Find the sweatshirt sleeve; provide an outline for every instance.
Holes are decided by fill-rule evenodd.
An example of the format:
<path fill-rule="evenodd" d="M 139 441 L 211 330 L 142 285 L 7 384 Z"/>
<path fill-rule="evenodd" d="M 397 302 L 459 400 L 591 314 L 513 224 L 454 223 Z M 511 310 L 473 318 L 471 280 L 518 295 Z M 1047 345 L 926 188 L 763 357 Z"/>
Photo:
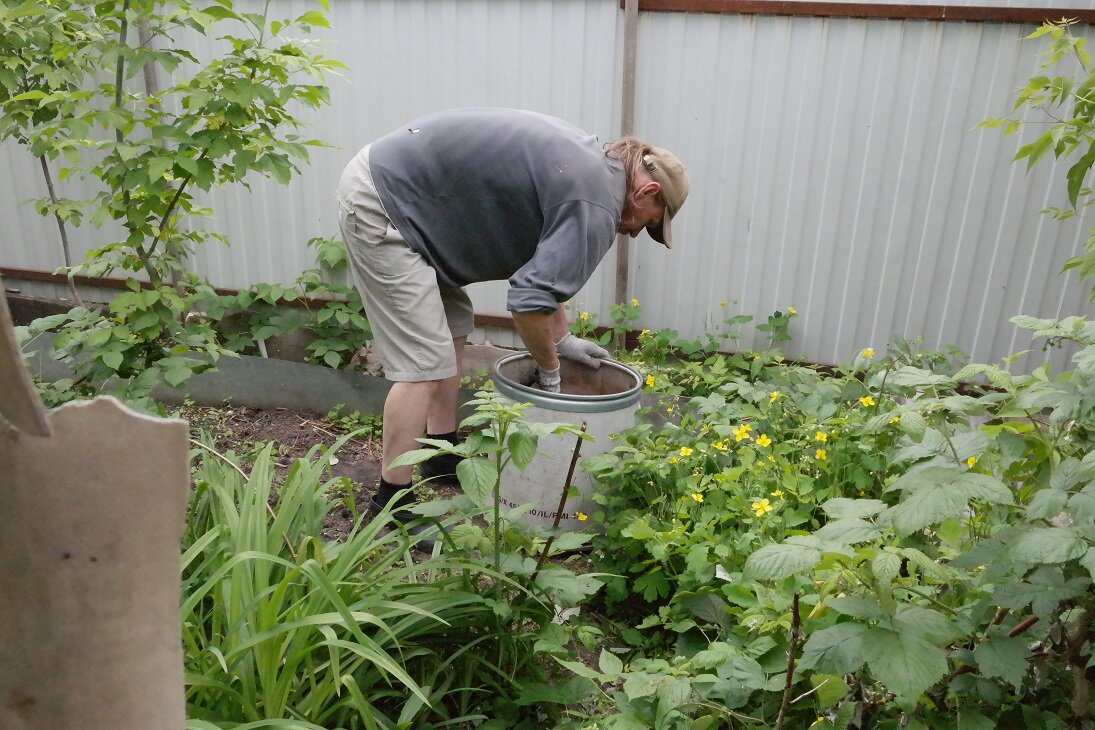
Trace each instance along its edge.
<path fill-rule="evenodd" d="M 584 201 L 568 201 L 546 211 L 542 235 L 532 259 L 513 274 L 509 280 L 510 288 L 507 299 L 507 310 L 514 312 L 550 312 L 556 310 L 559 303 L 571 299 L 591 277 L 596 267 L 612 245 L 615 237 L 617 224 L 614 215 L 604 207 Z"/>

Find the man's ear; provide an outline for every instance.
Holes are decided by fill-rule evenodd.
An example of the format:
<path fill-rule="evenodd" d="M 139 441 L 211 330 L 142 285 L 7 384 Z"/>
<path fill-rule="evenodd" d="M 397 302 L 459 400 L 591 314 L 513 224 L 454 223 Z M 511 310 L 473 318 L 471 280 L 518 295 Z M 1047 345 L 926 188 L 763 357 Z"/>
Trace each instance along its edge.
<path fill-rule="evenodd" d="M 636 199 L 642 199 L 655 197 L 660 193 L 661 189 L 660 183 L 653 181 L 648 181 L 639 188 L 636 195 Z"/>

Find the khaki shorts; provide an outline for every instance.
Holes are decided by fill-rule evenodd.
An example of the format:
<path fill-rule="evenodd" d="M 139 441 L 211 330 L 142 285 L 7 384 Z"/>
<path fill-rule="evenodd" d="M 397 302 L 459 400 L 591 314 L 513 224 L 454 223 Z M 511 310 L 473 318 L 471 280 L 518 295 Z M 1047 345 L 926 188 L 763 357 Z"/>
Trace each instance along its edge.
<path fill-rule="evenodd" d="M 367 146 L 351 162 L 344 171 L 337 192 L 340 228 L 347 247 L 349 266 L 371 327 L 376 350 L 384 366 L 386 378 L 393 381 L 420 381 L 444 379 L 458 374 L 453 338 L 468 336 L 473 327 L 473 307 L 464 289 L 439 286 L 435 272 L 422 256 L 409 248 L 404 239 L 387 218 L 369 172 Z"/>

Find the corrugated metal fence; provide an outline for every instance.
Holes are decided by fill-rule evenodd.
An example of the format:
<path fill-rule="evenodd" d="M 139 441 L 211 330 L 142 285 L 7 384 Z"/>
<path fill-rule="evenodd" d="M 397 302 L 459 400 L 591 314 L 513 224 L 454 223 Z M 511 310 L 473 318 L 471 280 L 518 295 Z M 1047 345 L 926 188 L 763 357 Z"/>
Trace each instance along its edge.
<path fill-rule="evenodd" d="M 1037 24 L 685 12 L 642 12 L 638 17 L 635 134 L 676 152 L 690 168 L 694 192 L 674 226 L 678 246 L 670 253 L 644 236 L 631 243 L 628 292 L 642 303 L 641 328 L 671 327 L 694 336 L 734 313 L 765 315 L 792 305 L 798 312 L 786 353 L 821 362 L 847 361 L 864 345 L 881 350 L 893 334 L 924 338 L 925 347 L 956 345 L 978 361 L 992 362 L 1031 345 L 1029 336 L 1007 322 L 1014 314 L 1053 317 L 1091 312 L 1075 274 L 1059 274 L 1063 261 L 1080 249 L 1085 233 L 1082 221 L 1051 222 L 1039 210 L 1064 203 L 1064 169 L 1047 166 L 1030 172 L 1010 162 L 1019 141 L 994 131 L 973 131 L 979 120 L 1008 113 L 1016 90 L 1039 66 L 1040 41 L 1022 41 Z M 613 0 L 332 0 L 332 30 L 319 37 L 350 70 L 344 79 L 332 79 L 332 106 L 312 118 L 313 134 L 335 146 L 315 153 L 311 164 L 287 188 L 265 181 L 212 194 L 216 229 L 232 240 L 232 247 L 207 246 L 194 258 L 194 267 L 225 288 L 292 280 L 312 263 L 306 240 L 337 233 L 332 194 L 341 167 L 360 146 L 419 114 L 455 105 L 519 106 L 561 116 L 607 140 L 619 134 L 624 12 Z M 6 225 L 0 267 L 51 271 L 62 262 L 54 229 L 22 202 L 43 193 L 39 168 L 21 148 L 0 145 L 0 214 Z M 616 278 L 612 253 L 572 305 L 608 320 Z M 471 287 L 479 313 L 504 316 L 504 282 Z M 80 231 L 76 255 L 108 240 L 105 232 Z M 311 5 L 295 0 L 275 4 L 287 16 Z M 765 343 L 747 326 L 737 348 Z M 1018 362 L 1025 369 L 1042 362 L 1040 352 Z M 199 52 L 209 51 L 207 39 L 194 39 Z"/>

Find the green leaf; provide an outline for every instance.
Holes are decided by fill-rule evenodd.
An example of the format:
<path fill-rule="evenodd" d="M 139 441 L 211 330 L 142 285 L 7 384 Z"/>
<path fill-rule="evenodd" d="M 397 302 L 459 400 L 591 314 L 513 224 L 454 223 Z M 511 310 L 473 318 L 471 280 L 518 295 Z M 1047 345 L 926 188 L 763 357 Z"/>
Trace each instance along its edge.
<path fill-rule="evenodd" d="M 685 559 L 685 563 L 688 570 L 695 574 L 700 575 L 713 568 L 709 559 L 710 545 L 706 544 L 697 544 L 689 548 Z"/>
<path fill-rule="evenodd" d="M 201 12 L 219 20 L 230 19 L 240 19 L 240 16 L 236 13 L 227 8 L 213 5 L 203 9 Z"/>
<path fill-rule="evenodd" d="M 748 689 L 763 689 L 766 683 L 766 677 L 762 667 L 754 658 L 746 656 L 739 656 L 734 658 L 725 672 L 728 679 Z"/>
<path fill-rule="evenodd" d="M 954 621 L 938 611 L 925 607 L 906 604 L 901 604 L 898 609 L 896 617 L 898 622 L 907 632 L 920 637 L 938 646 L 949 644 L 964 636 L 963 632 Z"/>
<path fill-rule="evenodd" d="M 912 366 L 903 366 L 885 375 L 887 383 L 895 386 L 929 390 L 934 388 L 950 390 L 956 386 L 956 382 L 950 377 Z"/>
<path fill-rule="evenodd" d="M 832 542 L 843 545 L 852 545 L 877 539 L 881 535 L 881 531 L 870 523 L 858 518 L 847 518 L 833 521 L 825 525 L 814 533 L 815 538 L 828 542 Z"/>
<path fill-rule="evenodd" d="M 552 544 L 552 553 L 557 552 L 561 553 L 576 550 L 589 544 L 594 536 L 593 534 L 576 532 L 566 532 L 556 537 Z"/>
<path fill-rule="evenodd" d="M 657 678 L 650 674 L 643 672 L 630 672 L 626 676 L 623 686 L 624 693 L 628 698 L 633 700 L 653 696 L 657 689 L 658 683 Z"/>
<path fill-rule="evenodd" d="M 518 469 L 523 471 L 532 461 L 537 453 L 538 439 L 535 435 L 519 431 L 514 431 L 509 437 L 507 442 L 513 462 Z"/>
<path fill-rule="evenodd" d="M 783 543 L 775 545 L 767 545 L 750 555 L 746 561 L 744 570 L 747 575 L 760 580 L 780 580 L 799 572 L 811 569 L 821 560 L 822 552 L 819 548 L 800 544 Z"/>
<path fill-rule="evenodd" d="M 908 633 L 900 633 L 882 628 L 871 628 L 864 634 L 862 646 L 863 655 L 873 676 L 902 699 L 915 699 L 943 677 L 947 671 L 948 666 L 945 652 L 922 639 Z"/>
<path fill-rule="evenodd" d="M 563 567 L 555 566 L 543 568 L 537 575 L 536 585 L 550 594 L 555 602 L 562 606 L 574 606 L 596 593 L 603 584 L 600 580 L 589 574 L 578 575 Z"/>
<path fill-rule="evenodd" d="M 815 668 L 826 673 L 842 675 L 857 671 L 864 662 L 863 651 L 863 637 L 867 630 L 866 626 L 853 622 L 845 622 L 814 632 L 805 643 L 800 668 L 805 669 Z"/>
<path fill-rule="evenodd" d="M 584 664 L 579 662 L 564 660 L 557 657 L 553 657 L 558 663 L 578 676 L 594 680 L 600 681 L 604 679 L 602 675 L 597 671 L 588 667 Z"/>
<path fill-rule="evenodd" d="M 295 19 L 294 23 L 305 24 L 325 28 L 330 27 L 327 17 L 321 12 L 316 10 L 312 10 L 304 13 Z"/>
<path fill-rule="evenodd" d="M 164 380 L 173 387 L 177 387 L 190 378 L 193 373 L 189 368 L 181 367 L 168 368 L 164 372 Z"/>
<path fill-rule="evenodd" d="M 656 695 L 658 700 L 656 715 L 656 726 L 665 727 L 663 720 L 671 712 L 677 711 L 690 698 L 692 690 L 690 681 L 686 678 L 680 677 L 666 676 L 658 687 Z"/>
<path fill-rule="evenodd" d="M 669 584 L 667 579 L 662 573 L 660 569 L 655 569 L 647 572 L 635 579 L 634 584 L 634 589 L 640 592 L 647 601 L 653 601 L 666 596 L 669 594 Z"/>
<path fill-rule="evenodd" d="M 100 358 L 105 365 L 116 372 L 121 367 L 124 357 L 121 351 L 115 350 L 110 350 L 102 354 Z"/>
<path fill-rule="evenodd" d="M 1081 558 L 1080 563 L 1088 570 L 1091 575 L 1093 580 L 1095 580 L 1095 547 L 1093 547 L 1088 549 L 1083 558 Z"/>
<path fill-rule="evenodd" d="M 1085 554 L 1088 546 L 1078 529 L 1069 527 L 1045 527 L 1028 529 L 1011 547 L 1010 554 L 1014 560 L 1030 563 L 1060 563 L 1075 559 Z"/>
<path fill-rule="evenodd" d="M 907 535 L 943 520 L 962 515 L 967 508 L 969 499 L 976 498 L 999 504 L 1013 504 L 1013 498 L 1010 490 L 1003 483 L 991 476 L 967 471 L 955 467 L 939 466 L 906 473 L 885 491 L 902 490 L 907 493 L 906 499 L 888 511 L 898 535 Z"/>
<path fill-rule="evenodd" d="M 599 667 L 601 672 L 614 678 L 622 674 L 624 667 L 621 659 L 605 648 L 601 653 L 599 659 Z"/>
<path fill-rule="evenodd" d="M 1068 502 L 1070 496 L 1067 492 L 1055 489 L 1043 489 L 1034 494 L 1027 507 L 1027 516 L 1036 519 L 1049 519 L 1061 513 Z"/>
<path fill-rule="evenodd" d="M 621 531 L 622 536 L 637 540 L 644 540 L 648 539 L 656 534 L 655 530 L 649 525 L 645 516 L 634 519 L 627 527 Z"/>
<path fill-rule="evenodd" d="M 26 92 L 13 96 L 10 100 L 11 102 L 26 101 L 46 98 L 47 94 L 45 92 L 36 90 Z"/>
<path fill-rule="evenodd" d="M 887 551 L 883 551 L 876 555 L 871 561 L 871 570 L 879 582 L 882 586 L 890 585 L 899 574 L 902 560 L 900 556 Z"/>
<path fill-rule="evenodd" d="M 822 507 L 826 514 L 835 519 L 858 518 L 870 517 L 879 514 L 889 506 L 885 502 L 875 499 L 862 499 L 834 498 L 825 502 Z"/>
<path fill-rule="evenodd" d="M 456 473 L 462 487 L 466 494 L 479 506 L 488 506 L 493 504 L 493 493 L 498 480 L 498 474 L 494 464 L 488 459 L 479 456 L 466 458 L 457 465 Z"/>
<path fill-rule="evenodd" d="M 927 422 L 919 412 L 910 410 L 903 410 L 900 414 L 900 419 L 897 425 L 898 429 L 909 436 L 916 441 L 920 441 L 924 436 L 927 430 Z"/>
<path fill-rule="evenodd" d="M 974 649 L 974 657 L 983 676 L 991 678 L 1000 678 L 1018 688 L 1026 674 L 1030 652 L 1027 646 L 1027 640 L 1022 637 L 994 636 L 985 640 Z"/>
<path fill-rule="evenodd" d="M 392 460 L 390 467 L 394 467 L 418 464 L 427 460 L 437 455 L 437 449 L 427 448 L 429 449 L 416 449 L 405 452 Z"/>
<path fill-rule="evenodd" d="M 891 617 L 892 613 L 881 605 L 873 595 L 851 595 L 849 596 L 837 597 L 829 599 L 828 606 L 842 614 L 865 620 L 878 621 L 888 621 Z"/>
<path fill-rule="evenodd" d="M 836 705 L 847 693 L 849 688 L 841 676 L 833 674 L 815 673 L 810 675 L 809 680 L 812 688 L 816 688 L 816 696 L 820 707 L 824 708 Z"/>
<path fill-rule="evenodd" d="M 1092 144 L 1087 152 L 1068 169 L 1067 174 L 1067 191 L 1070 204 L 1076 208 L 1078 196 L 1083 185 L 1084 179 L 1095 161 L 1095 144 Z"/>
<path fill-rule="evenodd" d="M 993 592 L 993 603 L 997 606 L 1015 611 L 1022 609 L 1029 605 L 1035 614 L 1044 617 L 1053 613 L 1062 601 L 1073 599 L 1083 594 L 1091 586 L 1091 580 L 1085 577 L 1078 577 L 1070 579 L 1066 582 L 1060 567 L 1048 565 L 1034 570 L 1025 580 L 997 585 Z"/>

